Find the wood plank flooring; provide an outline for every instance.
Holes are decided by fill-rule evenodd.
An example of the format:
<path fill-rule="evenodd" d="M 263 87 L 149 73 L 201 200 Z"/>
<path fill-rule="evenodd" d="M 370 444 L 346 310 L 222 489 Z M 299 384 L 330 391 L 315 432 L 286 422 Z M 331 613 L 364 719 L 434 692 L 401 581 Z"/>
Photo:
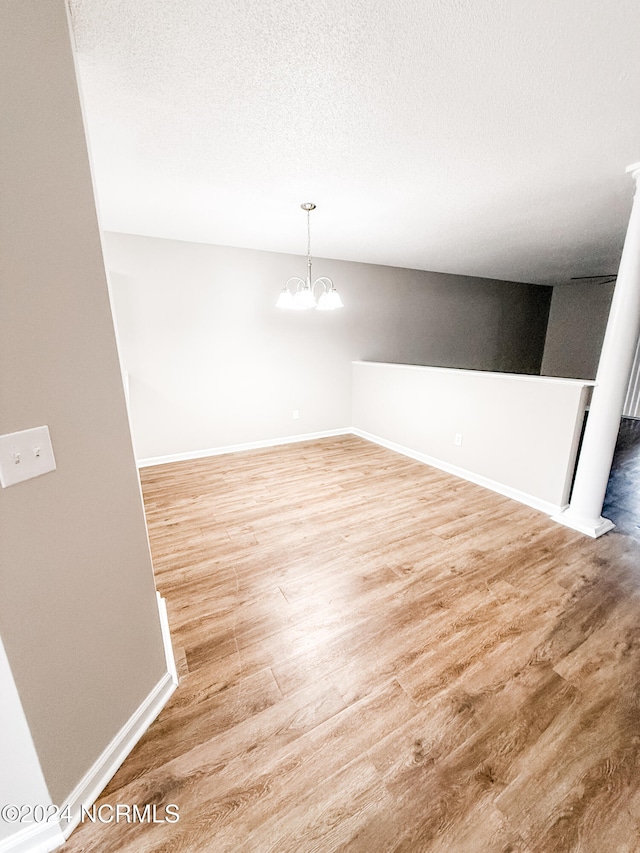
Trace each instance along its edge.
<path fill-rule="evenodd" d="M 179 823 L 80 825 L 65 846 L 65 852 L 300 853 L 415 851 L 437 853 L 640 853 L 640 543 L 618 530 L 594 542 L 507 499 L 352 436 L 335 438 L 146 469 L 141 472 L 158 588 L 166 598 L 182 683 L 97 803 L 178 804 Z"/>

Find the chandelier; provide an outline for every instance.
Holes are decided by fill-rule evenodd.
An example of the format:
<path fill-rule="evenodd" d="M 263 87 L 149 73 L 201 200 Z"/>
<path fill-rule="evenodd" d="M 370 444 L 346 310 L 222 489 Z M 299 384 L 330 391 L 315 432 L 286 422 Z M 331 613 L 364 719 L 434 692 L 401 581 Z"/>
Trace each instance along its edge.
<path fill-rule="evenodd" d="M 297 310 L 317 309 L 326 311 L 344 307 L 343 303 L 331 279 L 321 276 L 311 283 L 311 269 L 312 265 L 310 227 L 310 212 L 315 209 L 316 205 L 312 203 L 302 203 L 301 208 L 307 212 L 307 232 L 308 236 L 307 251 L 307 272 L 306 281 L 296 276 L 289 278 L 279 295 L 275 307 Z M 318 298 L 315 294 L 316 288 L 322 288 Z"/>

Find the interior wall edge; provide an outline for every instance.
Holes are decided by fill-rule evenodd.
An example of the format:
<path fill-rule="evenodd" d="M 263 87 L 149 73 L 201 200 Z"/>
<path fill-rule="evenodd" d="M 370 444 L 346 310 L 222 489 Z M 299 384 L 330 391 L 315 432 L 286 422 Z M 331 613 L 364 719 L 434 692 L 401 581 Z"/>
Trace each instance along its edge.
<path fill-rule="evenodd" d="M 148 728 L 160 713 L 178 684 L 168 669 L 135 711 L 61 805 L 61 811 L 69 810 L 72 819 L 61 829 L 67 838 L 81 820 L 83 814 L 82 809 L 89 809 L 103 790 Z"/>
<path fill-rule="evenodd" d="M 53 805 L 7 656 L 1 636 L 0 639 L 0 753 L 2 757 L 2 772 L 0 776 L 0 806 L 9 809 L 38 804 L 47 809 L 52 809 Z M 56 821 L 45 821 L 26 824 L 18 820 L 10 821 L 11 811 L 5 816 L 3 811 L 3 817 L 0 821 L 0 853 L 33 853 L 53 850 L 64 842 L 64 838 Z"/>
<path fill-rule="evenodd" d="M 332 430 L 328 430 L 310 433 L 299 434 L 239 444 L 215 447 L 202 450 L 141 459 L 137 461 L 138 468 L 142 468 L 221 455 L 249 450 L 266 448 L 348 434 L 352 431 L 350 427 L 345 427 Z"/>
<path fill-rule="evenodd" d="M 567 505 L 556 504 L 537 497 L 455 465 L 420 452 L 355 427 L 350 431 L 354 435 L 418 461 L 495 492 L 548 515 L 561 513 Z"/>
<path fill-rule="evenodd" d="M 318 271 L 334 280 L 346 307 L 336 312 L 287 312 L 274 306 L 282 285 L 304 265 L 300 256 L 104 231 L 103 242 L 116 321 L 122 370 L 127 377 L 129 408 L 137 459 L 148 459 L 302 433 L 322 432 L 351 423 L 351 363 L 358 359 L 522 374 L 539 375 L 551 291 L 550 287 L 320 258 L 316 259 Z"/>
<path fill-rule="evenodd" d="M 211 448 L 207 450 L 137 461 L 139 468 L 149 467 L 257 449 L 264 449 L 288 444 L 325 438 L 342 435 L 353 435 L 399 453 L 403 455 L 476 484 L 549 515 L 561 513 L 567 505 L 553 503 L 542 499 L 432 456 L 420 452 L 352 426 L 347 428 L 259 442 L 255 442 L 227 447 Z"/>

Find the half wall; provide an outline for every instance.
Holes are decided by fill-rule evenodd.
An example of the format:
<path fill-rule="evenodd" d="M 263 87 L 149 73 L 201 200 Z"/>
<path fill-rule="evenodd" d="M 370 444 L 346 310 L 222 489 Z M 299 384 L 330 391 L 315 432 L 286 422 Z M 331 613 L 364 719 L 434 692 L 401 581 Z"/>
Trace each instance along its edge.
<path fill-rule="evenodd" d="M 353 363 L 353 405 L 352 422 L 355 433 L 549 513 L 558 512 L 568 501 L 585 409 L 594 383 L 589 381 L 358 361 Z"/>

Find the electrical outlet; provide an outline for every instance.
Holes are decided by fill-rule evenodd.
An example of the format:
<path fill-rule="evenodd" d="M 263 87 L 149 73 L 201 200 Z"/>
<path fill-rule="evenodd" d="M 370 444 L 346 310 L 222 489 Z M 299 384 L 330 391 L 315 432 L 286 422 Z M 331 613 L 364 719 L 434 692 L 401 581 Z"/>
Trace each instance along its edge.
<path fill-rule="evenodd" d="M 292 419 L 294 420 L 298 420 L 300 416 L 299 411 L 300 410 L 293 410 L 292 415 Z"/>
<path fill-rule="evenodd" d="M 463 442 L 463 435 L 459 433 L 456 433 L 454 439 L 454 444 L 459 447 L 462 446 Z"/>

